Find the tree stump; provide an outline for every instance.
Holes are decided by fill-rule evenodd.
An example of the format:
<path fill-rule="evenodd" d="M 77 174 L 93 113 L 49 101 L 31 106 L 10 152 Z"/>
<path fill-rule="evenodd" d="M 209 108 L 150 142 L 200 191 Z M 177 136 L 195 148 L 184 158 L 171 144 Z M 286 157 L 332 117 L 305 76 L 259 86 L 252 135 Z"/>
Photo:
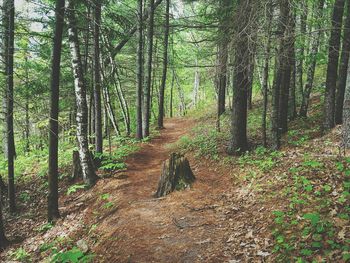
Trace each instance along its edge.
<path fill-rule="evenodd" d="M 176 190 L 182 190 L 187 188 L 191 186 L 191 184 L 195 181 L 195 177 L 190 167 L 189 160 L 182 155 L 175 153 L 170 154 L 170 159 L 166 160 L 163 164 L 162 172 L 158 186 L 156 194 L 157 198 L 165 196 L 172 192 Z"/>

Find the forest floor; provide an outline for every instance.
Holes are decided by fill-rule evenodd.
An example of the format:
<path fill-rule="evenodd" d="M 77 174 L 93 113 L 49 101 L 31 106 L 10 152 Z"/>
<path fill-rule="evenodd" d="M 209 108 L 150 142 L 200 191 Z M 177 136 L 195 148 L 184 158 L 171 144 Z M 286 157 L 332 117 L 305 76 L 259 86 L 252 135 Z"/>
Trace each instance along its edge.
<path fill-rule="evenodd" d="M 16 260 L 20 262 L 62 262 L 64 258 L 81 257 L 85 254 L 85 259 L 92 257 L 94 262 L 286 262 L 292 259 L 296 262 L 347 262 L 350 248 L 349 204 L 350 184 L 347 179 L 350 174 L 350 160 L 339 155 L 340 127 L 324 136 L 319 131 L 321 106 L 319 97 L 315 97 L 308 119 L 291 122 L 289 133 L 283 137 L 283 148 L 277 153 L 254 144 L 261 141 L 259 109 L 252 110 L 250 114 L 249 129 L 252 151 L 240 157 L 229 156 L 224 152 L 228 142 L 229 114 L 223 120 L 223 132 L 215 131 L 215 115 L 208 114 L 199 118 L 177 118 L 166 121 L 164 130 L 149 142 L 141 143 L 139 150 L 126 159 L 127 169 L 100 175 L 103 179 L 99 180 L 96 186 L 89 190 L 78 189 L 69 195 L 61 194 L 60 207 L 62 218 L 54 226 L 45 224 L 45 195 L 35 199 L 34 206 L 41 208 L 31 211 L 24 222 L 23 217 L 11 218 L 6 227 L 11 238 L 27 232 L 24 241 L 14 245 L 0 255 L 0 260 Z M 161 172 L 162 164 L 174 150 L 184 153 L 189 160 L 196 179 L 191 189 L 175 192 L 164 198 L 154 198 Z M 63 181 L 61 193 L 66 192 Z"/>

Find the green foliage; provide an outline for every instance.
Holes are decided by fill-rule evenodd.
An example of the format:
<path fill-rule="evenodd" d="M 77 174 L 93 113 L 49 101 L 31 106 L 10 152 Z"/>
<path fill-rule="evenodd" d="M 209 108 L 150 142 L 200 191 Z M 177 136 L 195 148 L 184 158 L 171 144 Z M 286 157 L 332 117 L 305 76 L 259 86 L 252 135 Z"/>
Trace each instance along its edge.
<path fill-rule="evenodd" d="M 311 262 L 317 257 L 327 260 L 333 253 L 342 254 L 343 258 L 347 258 L 349 253 L 349 244 L 350 240 L 345 237 L 343 228 L 336 223 L 340 220 L 349 220 L 350 216 L 350 181 L 346 175 L 350 169 L 349 163 L 346 159 L 329 164 L 324 163 L 306 156 L 302 162 L 298 166 L 290 168 L 289 173 L 294 182 L 287 188 L 288 206 L 285 211 L 275 211 L 273 214 L 275 221 L 273 233 L 275 242 L 274 251 L 277 254 L 280 261 Z M 337 183 L 333 185 L 324 182 L 323 178 L 323 169 L 336 170 L 341 171 L 342 175 L 337 176 Z M 337 213 L 333 214 L 328 212 L 333 210 L 337 208 Z"/>
<path fill-rule="evenodd" d="M 242 167 L 255 167 L 260 170 L 264 172 L 267 172 L 278 164 L 279 160 L 282 156 L 282 153 L 277 151 L 271 151 L 265 148 L 260 146 L 254 151 L 256 152 L 248 152 L 245 154 L 239 157 L 238 162 L 238 164 Z"/>
<path fill-rule="evenodd" d="M 202 157 L 209 158 L 215 160 L 219 160 L 219 147 L 224 139 L 225 135 L 216 131 L 216 129 L 208 125 L 209 126 L 202 125 L 197 127 L 193 129 L 193 136 L 182 136 L 176 144 L 176 147 L 180 149 L 183 153 L 189 152 L 193 152 L 195 157 L 199 158 Z"/>
<path fill-rule="evenodd" d="M 47 223 L 45 224 L 44 224 L 37 229 L 38 232 L 43 233 L 44 233 L 53 228 L 55 226 L 51 223 Z"/>
<path fill-rule="evenodd" d="M 19 248 L 15 250 L 16 251 L 10 253 L 11 258 L 14 260 L 16 260 L 22 262 L 31 262 L 31 258 L 29 253 L 23 248 Z"/>
<path fill-rule="evenodd" d="M 84 255 L 84 253 L 76 247 L 73 247 L 72 249 L 55 253 L 52 258 L 51 263 L 88 263 L 93 261 L 94 255 L 92 254 Z"/>
<path fill-rule="evenodd" d="M 86 189 L 87 186 L 84 184 L 77 184 L 70 186 L 67 191 L 67 195 L 69 195 L 73 193 L 75 193 L 79 190 L 84 189 Z"/>

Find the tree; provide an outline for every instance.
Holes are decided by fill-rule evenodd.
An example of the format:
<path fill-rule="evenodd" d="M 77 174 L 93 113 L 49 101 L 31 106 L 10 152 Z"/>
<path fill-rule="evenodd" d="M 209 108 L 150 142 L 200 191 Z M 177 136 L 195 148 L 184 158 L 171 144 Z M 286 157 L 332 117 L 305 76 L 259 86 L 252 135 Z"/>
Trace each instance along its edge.
<path fill-rule="evenodd" d="M 219 0 L 219 8 L 218 12 L 219 20 L 218 32 L 219 30 L 218 43 L 218 52 L 217 81 L 218 103 L 218 119 L 225 112 L 226 104 L 226 97 L 227 75 L 228 48 L 229 40 L 229 28 L 230 6 L 230 1 L 226 0 Z"/>
<path fill-rule="evenodd" d="M 231 138 L 228 151 L 230 154 L 243 153 L 248 149 L 247 132 L 247 99 L 249 84 L 249 67 L 251 46 L 250 37 L 252 28 L 251 21 L 253 0 L 248 0 L 246 1 L 241 1 L 237 7 L 235 14 L 235 26 L 234 30 L 235 34 L 234 43 L 235 52 L 234 56 L 233 95 L 234 93 L 233 102 L 233 109 L 231 123 Z"/>
<path fill-rule="evenodd" d="M 147 30 L 147 38 L 148 42 L 147 49 L 147 58 L 146 65 L 145 80 L 143 94 L 143 122 L 142 127 L 143 129 L 142 134 L 143 138 L 149 137 L 150 114 L 151 87 L 152 79 L 152 70 L 153 48 L 154 26 L 154 0 L 149 0 L 149 8 L 150 12 Z"/>
<path fill-rule="evenodd" d="M 326 87 L 325 95 L 324 114 L 323 129 L 326 131 L 334 127 L 335 125 L 335 96 L 337 80 L 338 74 L 337 75 L 338 68 L 341 30 L 343 17 L 345 0 L 336 0 L 334 4 L 332 22 L 332 28 L 329 43 L 328 64 L 327 68 Z"/>
<path fill-rule="evenodd" d="M 77 30 L 75 17 L 74 0 L 69 0 L 68 3 L 67 18 L 68 16 L 68 29 L 70 50 L 72 58 L 72 65 L 74 76 L 74 81 L 76 101 L 77 111 L 76 115 L 77 127 L 77 136 L 79 151 L 79 155 L 80 163 L 82 170 L 83 178 L 85 183 L 90 186 L 94 185 L 98 178 L 95 172 L 93 162 L 91 155 L 89 151 L 88 134 L 88 117 L 86 95 L 86 86 L 84 78 L 81 57 Z"/>
<path fill-rule="evenodd" d="M 164 128 L 164 99 L 166 83 L 168 66 L 168 54 L 169 38 L 169 34 L 170 6 L 170 0 L 166 0 L 165 22 L 164 29 L 164 40 L 163 67 L 162 80 L 159 93 L 159 103 L 158 124 L 158 128 L 160 129 Z"/>
<path fill-rule="evenodd" d="M 136 130 L 136 138 L 138 139 L 142 139 L 143 137 L 142 133 L 143 129 L 142 112 L 142 99 L 143 77 L 143 0 L 138 0 L 138 25 L 137 30 L 138 34 L 137 39 L 138 39 L 137 54 L 137 77 L 136 100 L 136 121 L 137 125 Z M 113 54 L 112 57 L 113 59 Z"/>
<path fill-rule="evenodd" d="M 272 149 L 280 149 L 280 140 L 282 131 L 281 122 L 281 115 L 280 110 L 287 105 L 282 105 L 281 101 L 285 101 L 285 97 L 289 95 L 288 88 L 289 90 L 290 72 L 290 66 L 287 58 L 288 56 L 288 43 L 286 42 L 288 39 L 288 32 L 287 28 L 289 24 L 290 16 L 290 5 L 289 0 L 281 0 L 279 4 L 280 13 L 279 17 L 278 26 L 278 49 L 276 57 L 275 66 L 275 73 L 273 85 L 272 98 L 271 128 L 272 145 Z M 284 88 L 281 86 L 284 85 Z"/>
<path fill-rule="evenodd" d="M 15 11 L 14 0 L 5 0 L 4 3 L 4 45 L 5 67 L 6 87 L 6 135 L 7 151 L 8 175 L 8 188 L 9 208 L 11 213 L 14 213 L 16 210 L 15 191 L 14 174 L 14 161 L 16 153 L 15 151 L 14 134 L 13 113 L 14 95 L 13 91 L 14 87 L 14 43 Z"/>
<path fill-rule="evenodd" d="M 342 122 L 343 103 L 347 76 L 348 63 L 350 55 L 350 1 L 347 1 L 346 21 L 345 22 L 343 32 L 344 30 L 342 45 L 342 49 L 339 68 L 336 95 L 336 99 L 335 120 L 335 124 L 341 124 Z"/>
<path fill-rule="evenodd" d="M 94 69 L 94 99 L 95 121 L 95 147 L 97 153 L 103 153 L 103 145 L 102 122 L 102 114 L 101 91 L 101 80 L 100 49 L 100 36 L 101 14 L 101 0 L 95 0 L 94 3 L 94 27 L 93 25 L 94 31 L 94 59 L 93 63 Z"/>
<path fill-rule="evenodd" d="M 51 77 L 51 100 L 50 121 L 49 144 L 49 162 L 48 185 L 49 190 L 48 193 L 48 220 L 52 221 L 59 218 L 58 199 L 58 149 L 59 129 L 58 125 L 59 107 L 59 94 L 60 72 L 61 57 L 62 43 L 62 39 L 64 24 L 65 0 L 56 0 L 55 15 L 55 24 L 53 45 L 52 60 L 51 62 L 52 66 Z"/>
<path fill-rule="evenodd" d="M 343 118 L 342 135 L 342 142 L 345 148 L 350 148 L 350 65 L 347 70 L 347 76 L 345 92 L 344 98 L 343 109 L 343 113 L 342 120 Z"/>

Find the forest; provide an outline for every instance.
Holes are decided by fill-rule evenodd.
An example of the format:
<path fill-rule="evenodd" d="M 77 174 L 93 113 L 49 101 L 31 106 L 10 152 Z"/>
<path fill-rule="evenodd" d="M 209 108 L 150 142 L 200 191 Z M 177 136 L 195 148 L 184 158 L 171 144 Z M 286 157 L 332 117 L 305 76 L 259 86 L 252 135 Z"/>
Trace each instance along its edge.
<path fill-rule="evenodd" d="M 123 262 L 313 262 L 350 262 L 350 0 L 0 0 L 0 145 L 0 262 L 50 262 L 54 263 Z"/>

